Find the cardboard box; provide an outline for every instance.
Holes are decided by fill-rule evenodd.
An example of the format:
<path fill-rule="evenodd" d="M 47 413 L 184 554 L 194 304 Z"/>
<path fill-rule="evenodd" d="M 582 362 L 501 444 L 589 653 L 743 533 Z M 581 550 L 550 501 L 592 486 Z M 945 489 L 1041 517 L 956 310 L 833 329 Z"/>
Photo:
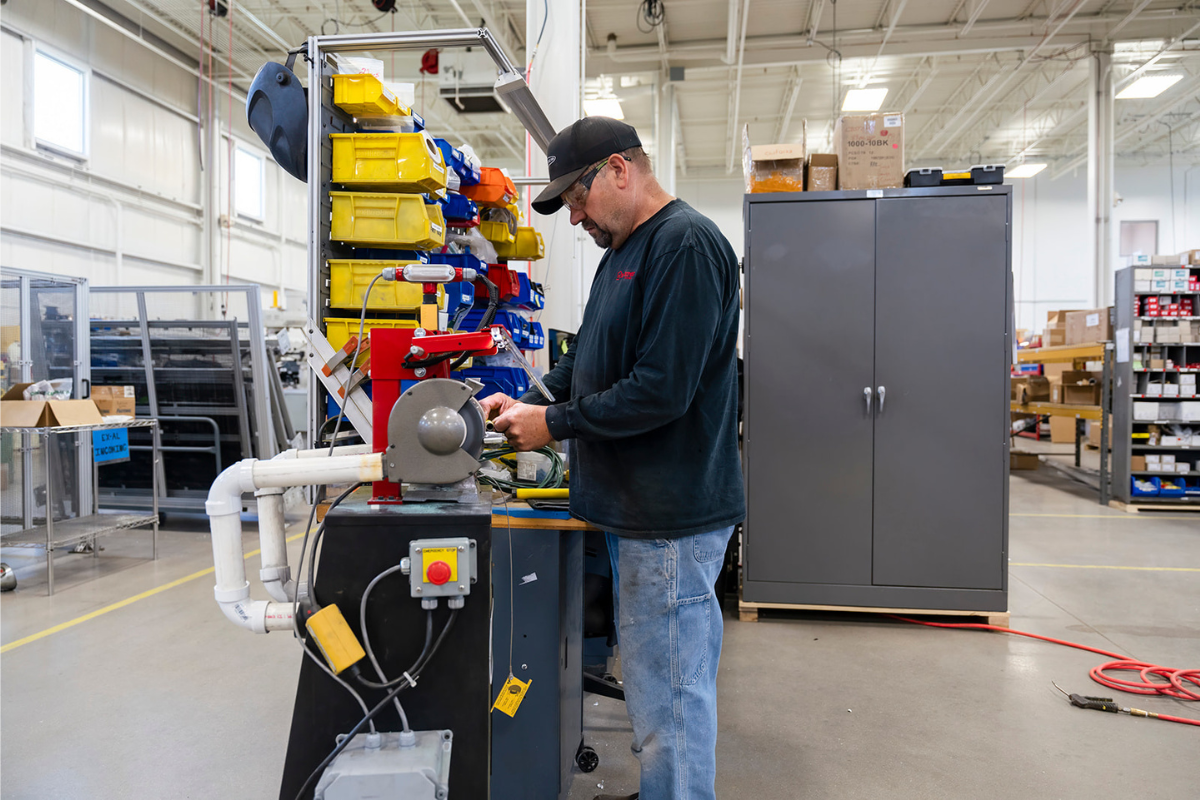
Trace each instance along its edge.
<path fill-rule="evenodd" d="M 1187 422 L 1191 422 L 1200 421 L 1200 401 L 1187 401 L 1174 404 L 1178 407 L 1176 419 Z"/>
<path fill-rule="evenodd" d="M 134 386 L 94 386 L 91 391 L 91 398 L 102 417 L 117 416 L 125 416 L 132 417 L 136 416 L 136 399 Z"/>
<path fill-rule="evenodd" d="M 840 116 L 836 124 L 834 138 L 836 154 L 838 159 L 838 188 L 845 190 L 861 190 L 902 187 L 904 179 L 904 127 L 902 114 L 873 113 Z"/>
<path fill-rule="evenodd" d="M 1076 420 L 1074 417 L 1050 416 L 1051 443 L 1074 443 L 1076 436 Z"/>
<path fill-rule="evenodd" d="M 1110 317 L 1110 308 L 1103 308 L 1081 311 L 1072 311 L 1067 313 L 1066 334 L 1066 344 L 1084 344 L 1097 342 L 1112 341 L 1112 331 Z"/>
<path fill-rule="evenodd" d="M 1024 404 L 1038 400 L 1046 400 L 1050 399 L 1051 386 L 1049 380 L 1042 376 L 1032 375 L 1011 378 L 1011 384 L 1010 399 L 1019 403 Z"/>
<path fill-rule="evenodd" d="M 1175 384 L 1166 384 L 1162 386 L 1162 393 L 1164 397 L 1179 397 L 1179 385 Z"/>
<path fill-rule="evenodd" d="M 1152 421 L 1158 419 L 1159 408 L 1161 404 L 1157 402 L 1133 402 L 1133 419 L 1141 421 Z"/>
<path fill-rule="evenodd" d="M 1074 369 L 1070 363 L 1048 363 L 1043 365 L 1043 376 L 1052 383 L 1061 383 L 1063 374 Z"/>
<path fill-rule="evenodd" d="M 1153 282 L 1149 280 L 1134 280 L 1134 287 L 1133 291 L 1137 293 L 1148 293 L 1152 291 L 1152 286 Z"/>
<path fill-rule="evenodd" d="M 1151 264 L 1156 266 L 1159 265 L 1168 265 L 1172 266 L 1188 263 L 1186 254 L 1182 255 L 1155 255 L 1151 257 Z"/>
<path fill-rule="evenodd" d="M 806 191 L 831 191 L 838 189 L 838 158 L 836 154 L 810 154 L 808 158 Z"/>
<path fill-rule="evenodd" d="M 1175 473 L 1187 473 L 1191 471 L 1191 465 L 1188 463 L 1183 463 L 1177 462 L 1175 465 Z"/>
<path fill-rule="evenodd" d="M 1150 264 L 1150 256 L 1138 254 L 1128 257 L 1128 266 L 1142 266 Z"/>
<path fill-rule="evenodd" d="M 23 427 L 54 427 L 74 425 L 99 424 L 103 421 L 95 404 L 90 400 L 39 400 L 27 401 L 23 399 L 23 391 L 33 384 L 21 383 L 15 385 L 0 398 L 0 417 L 4 426 Z"/>
<path fill-rule="evenodd" d="M 805 147 L 803 143 L 791 144 L 756 145 L 750 147 L 750 172 L 748 176 L 748 191 L 754 193 L 797 192 L 804 191 L 804 175 Z"/>
<path fill-rule="evenodd" d="M 1051 384 L 1051 402 L 1058 403 L 1090 405 L 1098 405 L 1100 397 L 1100 377 L 1093 373 L 1073 370 L 1063 373 L 1060 383 Z"/>
<path fill-rule="evenodd" d="M 1010 470 L 1034 470 L 1038 469 L 1040 462 L 1038 455 L 1034 453 L 1015 451 L 1010 451 Z"/>
<path fill-rule="evenodd" d="M 1152 269 L 1139 267 L 1134 269 L 1134 281 L 1148 281 L 1152 279 Z"/>
<path fill-rule="evenodd" d="M 1043 332 L 1043 346 L 1049 347 L 1062 346 L 1067 343 L 1067 333 L 1065 328 L 1049 328 Z"/>
<path fill-rule="evenodd" d="M 1141 455 L 1133 455 L 1131 458 L 1131 471 L 1138 472 L 1143 472 L 1147 470 L 1146 457 Z"/>

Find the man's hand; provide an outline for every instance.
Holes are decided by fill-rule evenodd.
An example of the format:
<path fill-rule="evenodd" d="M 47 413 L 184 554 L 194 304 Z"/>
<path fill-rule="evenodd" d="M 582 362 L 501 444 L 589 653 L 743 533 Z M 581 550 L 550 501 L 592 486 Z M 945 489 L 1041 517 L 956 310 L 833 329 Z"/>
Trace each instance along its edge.
<path fill-rule="evenodd" d="M 514 401 L 494 422 L 494 429 L 505 434 L 510 445 L 518 451 L 531 451 L 550 443 L 552 439 L 545 421 L 546 407 L 530 405 Z"/>
<path fill-rule="evenodd" d="M 481 407 L 484 414 L 485 420 L 497 417 L 504 413 L 517 404 L 516 400 L 502 393 L 495 393 L 486 397 L 479 401 Z"/>

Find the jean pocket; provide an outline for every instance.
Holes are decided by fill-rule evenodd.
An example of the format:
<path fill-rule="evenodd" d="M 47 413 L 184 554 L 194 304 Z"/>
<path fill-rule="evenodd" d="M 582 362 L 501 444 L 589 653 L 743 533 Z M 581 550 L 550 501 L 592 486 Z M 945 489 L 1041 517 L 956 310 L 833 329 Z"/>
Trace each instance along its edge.
<path fill-rule="evenodd" d="M 730 533 L 727 528 L 717 532 L 693 535 L 694 558 L 699 563 L 707 563 L 724 558 L 730 538 Z"/>
<path fill-rule="evenodd" d="M 691 686 L 698 682 L 705 673 L 709 656 L 709 646 L 712 606 L 710 593 L 702 596 L 682 599 L 678 601 L 676 608 L 678 638 L 676 644 L 678 671 L 677 679 L 680 686 Z"/>

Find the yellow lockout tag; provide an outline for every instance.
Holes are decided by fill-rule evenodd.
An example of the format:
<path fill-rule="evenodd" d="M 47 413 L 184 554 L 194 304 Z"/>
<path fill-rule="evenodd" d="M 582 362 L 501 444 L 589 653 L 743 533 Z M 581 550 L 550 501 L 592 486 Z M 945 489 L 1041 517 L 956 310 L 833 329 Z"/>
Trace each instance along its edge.
<path fill-rule="evenodd" d="M 422 551 L 422 578 L 428 582 L 429 567 L 438 560 L 447 564 L 450 569 L 450 576 L 447 582 L 454 582 L 458 580 L 457 568 L 458 564 L 458 550 L 453 547 L 443 547 L 439 548 L 427 548 Z"/>
<path fill-rule="evenodd" d="M 501 688 L 498 696 L 493 706 L 493 711 L 498 710 L 513 718 L 533 681 L 524 682 L 510 675 L 505 683 Z"/>

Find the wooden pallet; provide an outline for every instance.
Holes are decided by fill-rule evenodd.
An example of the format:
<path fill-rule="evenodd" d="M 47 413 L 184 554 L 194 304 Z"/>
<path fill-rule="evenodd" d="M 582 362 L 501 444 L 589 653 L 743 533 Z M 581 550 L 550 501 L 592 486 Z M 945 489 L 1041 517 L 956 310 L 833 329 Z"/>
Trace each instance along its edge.
<path fill-rule="evenodd" d="M 758 622 L 761 611 L 783 610 L 788 611 L 823 611 L 886 614 L 905 616 L 945 616 L 968 617 L 967 621 L 993 625 L 1005 628 L 1009 627 L 1010 612 L 995 612 L 954 610 L 906 609 L 806 604 L 789 604 L 750 602 L 739 599 L 739 621 Z"/>
<path fill-rule="evenodd" d="M 1196 513 L 1200 512 L 1200 502 L 1186 503 L 1164 503 L 1160 502 L 1128 503 L 1114 499 L 1108 504 L 1112 508 L 1129 513 L 1156 512 L 1173 512 Z"/>

